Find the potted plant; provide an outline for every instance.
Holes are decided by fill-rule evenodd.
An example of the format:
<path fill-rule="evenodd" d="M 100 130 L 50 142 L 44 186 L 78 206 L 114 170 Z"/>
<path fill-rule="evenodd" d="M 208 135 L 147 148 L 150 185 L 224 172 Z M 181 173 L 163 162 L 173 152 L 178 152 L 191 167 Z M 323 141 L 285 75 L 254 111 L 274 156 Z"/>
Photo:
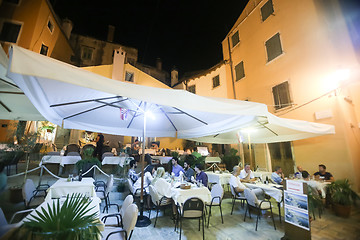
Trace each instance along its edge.
<path fill-rule="evenodd" d="M 351 185 L 348 179 L 343 179 L 341 180 L 337 180 L 331 183 L 327 188 L 327 190 L 330 195 L 333 206 L 333 210 L 334 210 L 336 215 L 347 218 L 350 216 L 351 208 L 351 204 L 356 204 L 356 200 L 359 199 L 359 195 L 351 189 Z"/>
<path fill-rule="evenodd" d="M 99 167 L 101 167 L 101 162 L 97 159 L 99 158 L 94 157 L 93 154 L 94 149 L 90 148 L 88 148 L 84 150 L 82 160 L 81 160 L 76 163 L 76 166 L 79 174 L 81 169 L 82 173 L 86 173 L 92 166 L 96 165 Z M 93 177 L 93 171 L 90 171 L 90 172 L 82 176 L 85 177 Z"/>
<path fill-rule="evenodd" d="M 223 159 L 222 159 L 226 166 L 226 169 L 231 172 L 233 171 L 233 168 L 234 166 L 239 164 L 240 160 L 240 156 L 236 155 L 238 151 L 236 149 L 232 148 L 231 148 L 229 153 L 225 155 L 224 155 Z"/>
<path fill-rule="evenodd" d="M 68 196 L 62 206 L 59 199 L 52 204 L 48 203 L 46 207 L 41 208 L 41 210 L 36 210 L 36 214 L 30 214 L 30 218 L 26 219 L 21 227 L 16 231 L 12 237 L 12 239 L 51 239 L 55 240 L 72 239 L 101 239 L 101 233 L 100 233 L 98 217 L 96 212 L 92 213 L 88 213 L 94 208 L 89 207 L 91 200 L 90 200 L 79 193 Z"/>

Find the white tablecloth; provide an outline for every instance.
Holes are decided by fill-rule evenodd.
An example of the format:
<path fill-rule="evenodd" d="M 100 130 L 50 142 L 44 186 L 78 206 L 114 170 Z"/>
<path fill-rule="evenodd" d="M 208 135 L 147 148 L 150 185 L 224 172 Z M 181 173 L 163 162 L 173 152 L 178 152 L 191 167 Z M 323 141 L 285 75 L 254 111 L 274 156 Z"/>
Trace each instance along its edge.
<path fill-rule="evenodd" d="M 160 164 L 168 164 L 168 162 L 173 158 L 169 156 L 150 156 L 152 157 L 152 159 L 161 161 L 160 162 Z"/>
<path fill-rule="evenodd" d="M 102 165 L 110 164 L 111 165 L 120 165 L 122 168 L 124 165 L 125 161 L 127 157 L 125 156 L 109 156 L 105 157 L 102 161 Z"/>
<path fill-rule="evenodd" d="M 206 157 L 205 160 L 206 163 L 221 163 L 221 158 L 219 157 Z"/>
<path fill-rule="evenodd" d="M 326 187 L 330 184 L 332 183 L 328 182 L 322 182 L 313 180 L 307 181 L 305 181 L 301 179 L 298 180 L 306 183 L 313 188 L 314 188 L 319 191 L 320 191 L 323 198 L 327 197 L 326 196 Z"/>
<path fill-rule="evenodd" d="M 261 180 L 263 183 L 266 179 L 267 176 L 269 180 L 270 178 L 271 180 L 271 176 L 272 172 L 258 171 L 253 171 L 254 176 L 258 178 L 261 178 Z"/>
<path fill-rule="evenodd" d="M 206 187 L 197 187 L 194 185 L 193 184 L 191 189 L 187 189 L 173 188 L 171 190 L 171 195 L 176 205 L 178 202 L 180 205 L 184 203 L 187 199 L 193 197 L 197 197 L 204 201 L 204 203 L 210 203 L 211 201 L 211 194 L 208 188 Z"/>
<path fill-rule="evenodd" d="M 67 179 L 60 179 L 47 190 L 48 192 L 46 197 L 46 201 L 51 199 L 54 198 L 60 198 L 66 196 L 67 194 L 71 195 L 73 193 L 81 193 L 85 195 L 85 196 L 92 197 L 96 196 L 94 184 L 93 185 L 94 179 L 92 178 L 83 178 L 81 182 L 77 181 L 67 182 Z"/>
<path fill-rule="evenodd" d="M 208 172 L 204 172 L 207 174 L 208 178 L 208 182 L 215 183 L 219 184 L 224 185 L 228 184 L 231 176 L 233 174 L 227 173 L 220 173 Z"/>
<path fill-rule="evenodd" d="M 257 188 L 261 188 L 265 193 L 273 198 L 278 202 L 280 202 L 282 201 L 283 191 L 279 189 L 275 188 L 275 186 L 280 186 L 275 184 L 271 184 L 255 183 L 257 184 L 251 183 L 243 183 L 245 186 L 252 189 Z"/>
<path fill-rule="evenodd" d="M 80 159 L 81 161 L 81 156 L 66 156 L 50 155 L 46 155 L 42 157 L 41 164 L 54 163 L 60 164 L 63 167 L 68 164 L 76 164 Z"/>

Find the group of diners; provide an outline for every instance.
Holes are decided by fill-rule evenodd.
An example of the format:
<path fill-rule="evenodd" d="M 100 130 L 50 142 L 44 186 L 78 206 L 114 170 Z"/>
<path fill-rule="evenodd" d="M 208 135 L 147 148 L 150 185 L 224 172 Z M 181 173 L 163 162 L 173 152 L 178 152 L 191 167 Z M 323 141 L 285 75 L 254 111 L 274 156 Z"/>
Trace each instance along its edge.
<path fill-rule="evenodd" d="M 326 171 L 326 167 L 324 164 L 320 164 L 319 167 L 319 171 L 315 172 L 313 175 L 313 180 L 328 182 L 332 182 L 334 181 L 334 177 L 331 173 Z M 283 171 L 282 173 L 282 168 L 278 166 L 276 166 L 271 176 L 272 181 L 278 184 L 283 184 L 284 176 Z M 306 181 L 310 181 L 311 176 L 308 171 L 304 170 L 301 166 L 297 166 L 297 170 L 298 170 L 294 175 L 295 178 L 302 179 Z"/>

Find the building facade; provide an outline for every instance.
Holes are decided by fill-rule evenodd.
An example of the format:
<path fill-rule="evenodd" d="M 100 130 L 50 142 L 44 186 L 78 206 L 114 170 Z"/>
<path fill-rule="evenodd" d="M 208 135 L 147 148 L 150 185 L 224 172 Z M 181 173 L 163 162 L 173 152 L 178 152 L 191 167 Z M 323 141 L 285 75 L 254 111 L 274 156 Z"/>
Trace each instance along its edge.
<path fill-rule="evenodd" d="M 226 61 L 226 74 L 228 95 L 235 99 L 252 101 L 267 104 L 269 111 L 281 117 L 335 125 L 336 134 L 331 136 L 325 136 L 288 143 L 274 144 L 269 144 L 272 160 L 272 166 L 279 165 L 290 171 L 294 166 L 299 165 L 312 174 L 317 171 L 319 164 L 325 164 L 328 171 L 332 173 L 336 179 L 347 178 L 360 189 L 360 177 L 358 173 L 360 169 L 360 106 L 359 95 L 360 91 L 359 52 L 356 52 L 352 43 L 341 7 L 337 0 L 321 1 L 310 0 L 302 1 L 270 0 L 250 0 L 246 7 L 222 43 L 224 61 Z M 257 145 L 254 150 L 257 165 L 266 165 L 264 155 L 266 150 L 265 146 Z"/>

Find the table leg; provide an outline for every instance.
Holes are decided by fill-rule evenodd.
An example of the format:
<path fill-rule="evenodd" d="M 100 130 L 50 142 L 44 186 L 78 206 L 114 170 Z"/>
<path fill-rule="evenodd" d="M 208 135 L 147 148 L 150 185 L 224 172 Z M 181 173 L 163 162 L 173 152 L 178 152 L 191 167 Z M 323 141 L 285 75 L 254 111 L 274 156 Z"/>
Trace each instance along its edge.
<path fill-rule="evenodd" d="M 278 202 L 279 215 L 279 219 L 280 223 L 282 222 L 281 219 L 281 202 Z"/>

